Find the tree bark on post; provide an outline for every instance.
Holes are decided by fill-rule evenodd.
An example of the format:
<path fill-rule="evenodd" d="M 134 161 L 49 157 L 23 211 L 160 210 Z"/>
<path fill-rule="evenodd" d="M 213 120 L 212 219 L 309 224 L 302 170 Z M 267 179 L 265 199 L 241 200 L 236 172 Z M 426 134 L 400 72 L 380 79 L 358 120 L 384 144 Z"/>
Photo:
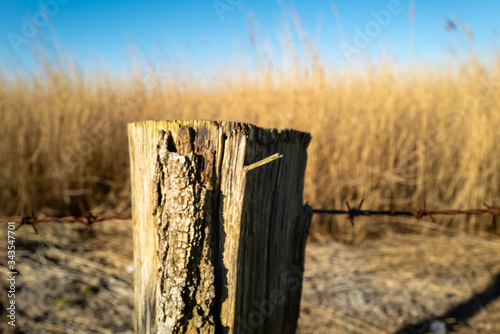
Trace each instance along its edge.
<path fill-rule="evenodd" d="M 128 124 L 132 187 L 135 307 L 134 324 L 136 333 L 295 333 L 299 311 L 304 263 L 305 246 L 313 209 L 303 205 L 302 196 L 307 155 L 306 150 L 311 138 L 309 134 L 292 130 L 264 129 L 242 122 L 195 121 L 147 121 Z"/>

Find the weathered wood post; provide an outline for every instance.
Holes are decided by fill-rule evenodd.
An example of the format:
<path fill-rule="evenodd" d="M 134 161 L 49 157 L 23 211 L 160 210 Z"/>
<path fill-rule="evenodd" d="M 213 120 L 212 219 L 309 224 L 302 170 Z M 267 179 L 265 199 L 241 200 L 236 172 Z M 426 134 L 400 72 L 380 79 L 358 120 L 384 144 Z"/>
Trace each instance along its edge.
<path fill-rule="evenodd" d="M 306 150 L 311 138 L 309 134 L 292 130 L 263 129 L 243 122 L 191 121 L 148 121 L 128 124 L 131 169 L 135 278 L 135 333 L 295 333 L 299 311 L 304 263 L 304 251 L 312 213 L 311 208 L 303 205 L 302 195 L 307 156 Z"/>

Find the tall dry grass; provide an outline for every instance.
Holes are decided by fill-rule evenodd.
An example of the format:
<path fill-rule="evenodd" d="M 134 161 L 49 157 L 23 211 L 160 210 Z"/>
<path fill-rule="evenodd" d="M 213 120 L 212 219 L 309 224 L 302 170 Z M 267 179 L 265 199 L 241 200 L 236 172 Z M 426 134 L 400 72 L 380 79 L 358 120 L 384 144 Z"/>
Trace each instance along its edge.
<path fill-rule="evenodd" d="M 266 59 L 274 65 L 273 70 L 228 69 L 223 66 L 214 74 L 186 76 L 173 72 L 167 77 L 152 72 L 146 83 L 138 69 L 120 78 L 107 73 L 82 74 L 76 68 L 45 65 L 43 71 L 28 79 L 19 76 L 13 81 L 0 79 L 0 212 L 4 215 L 20 214 L 23 207 L 48 214 L 66 214 L 71 201 L 78 196 L 88 202 L 90 208 L 124 211 L 129 209 L 130 195 L 126 123 L 149 119 L 182 119 L 199 118 L 249 122 L 265 127 L 293 128 L 310 132 L 313 137 L 309 152 L 304 198 L 316 208 L 342 208 L 346 200 L 355 202 L 365 198 L 365 208 L 395 208 L 419 205 L 424 198 L 432 208 L 457 208 L 480 207 L 484 202 L 500 204 L 500 153 L 497 146 L 500 141 L 500 53 L 495 60 L 487 62 L 478 57 L 456 58 L 447 66 L 421 65 L 402 69 L 385 62 L 376 65 L 364 62 L 361 71 L 354 67 L 335 71 L 326 59 L 292 56 L 287 68 L 284 60 Z M 316 227 L 325 229 L 337 235 L 362 237 L 368 235 L 373 220 L 360 219 L 354 230 L 344 217 L 315 217 Z M 486 229 L 489 219 L 484 218 L 439 218 L 440 224 L 471 230 Z"/>

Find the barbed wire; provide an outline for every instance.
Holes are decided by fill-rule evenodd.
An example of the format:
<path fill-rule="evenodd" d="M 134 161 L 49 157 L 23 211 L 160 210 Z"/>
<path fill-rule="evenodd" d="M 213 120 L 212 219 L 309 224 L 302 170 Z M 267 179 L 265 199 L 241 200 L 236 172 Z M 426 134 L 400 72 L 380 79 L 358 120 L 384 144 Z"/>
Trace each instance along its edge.
<path fill-rule="evenodd" d="M 354 221 L 358 216 L 373 216 L 377 215 L 396 216 L 412 216 L 418 219 L 427 216 L 435 223 L 434 215 L 481 215 L 486 213 L 490 215 L 490 226 L 494 224 L 496 216 L 500 216 L 500 206 L 493 206 L 483 203 L 486 209 L 473 209 L 459 210 L 455 209 L 437 210 L 428 210 L 426 206 L 426 200 L 423 201 L 423 206 L 419 208 L 406 207 L 405 210 L 362 210 L 363 198 L 357 208 L 351 208 L 350 204 L 346 200 L 347 210 L 327 209 L 313 209 L 313 214 L 347 215 L 353 227 Z M 95 215 L 90 212 L 82 216 L 45 217 L 36 217 L 32 211 L 28 214 L 24 214 L 20 217 L 0 218 L 0 223 L 15 222 L 22 223 L 16 228 L 20 229 L 23 225 L 27 225 L 32 226 L 36 234 L 38 232 L 35 226 L 36 223 L 53 222 L 78 222 L 83 223 L 89 230 L 91 225 L 97 222 L 120 219 L 121 220 L 131 219 L 132 215 Z"/>
<path fill-rule="evenodd" d="M 82 216 L 73 216 L 51 217 L 36 217 L 32 210 L 29 215 L 24 214 L 20 217 L 0 218 L 0 223 L 17 222 L 21 224 L 16 228 L 18 229 L 25 225 L 33 226 L 32 227 L 37 234 L 38 232 L 35 226 L 35 223 L 53 222 L 78 222 L 83 223 L 90 230 L 91 225 L 98 222 L 117 219 L 122 220 L 130 219 L 133 217 L 130 215 L 95 215 L 90 212 Z"/>
<path fill-rule="evenodd" d="M 495 221 L 495 217 L 500 215 L 500 206 L 491 206 L 485 203 L 482 204 L 487 208 L 485 209 L 475 209 L 459 210 L 455 209 L 437 210 L 428 210 L 426 207 L 426 200 L 423 201 L 423 207 L 417 208 L 406 207 L 406 210 L 361 210 L 364 200 L 363 198 L 357 208 L 351 208 L 350 204 L 346 200 L 347 210 L 312 209 L 315 214 L 347 215 L 348 215 L 351 223 L 354 227 L 354 219 L 360 216 L 372 216 L 376 215 L 399 216 L 412 216 L 419 219 L 425 216 L 429 217 L 435 223 L 433 216 L 438 215 L 481 215 L 486 213 L 490 214 L 490 225 L 493 225 Z"/>

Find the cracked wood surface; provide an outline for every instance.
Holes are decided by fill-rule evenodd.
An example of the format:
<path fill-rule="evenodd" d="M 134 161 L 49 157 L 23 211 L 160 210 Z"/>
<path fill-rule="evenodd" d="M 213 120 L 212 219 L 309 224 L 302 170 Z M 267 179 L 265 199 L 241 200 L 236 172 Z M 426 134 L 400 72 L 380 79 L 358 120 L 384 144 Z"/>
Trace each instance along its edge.
<path fill-rule="evenodd" d="M 133 191 L 132 202 L 134 226 L 135 298 L 135 331 L 145 333 L 290 333 L 295 331 L 299 309 L 304 260 L 304 251 L 312 210 L 302 203 L 303 180 L 306 163 L 306 149 L 310 139 L 309 134 L 291 130 L 264 129 L 242 123 L 206 121 L 148 121 L 129 124 L 129 142 Z M 244 167 L 277 153 L 283 154 L 283 158 L 246 172 Z"/>

